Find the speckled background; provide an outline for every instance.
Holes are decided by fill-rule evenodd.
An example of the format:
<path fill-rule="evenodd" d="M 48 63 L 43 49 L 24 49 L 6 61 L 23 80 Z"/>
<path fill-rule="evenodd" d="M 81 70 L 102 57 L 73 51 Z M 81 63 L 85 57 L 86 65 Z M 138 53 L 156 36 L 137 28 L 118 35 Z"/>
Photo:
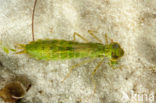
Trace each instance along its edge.
<path fill-rule="evenodd" d="M 73 40 L 73 33 L 75 32 L 79 33 L 92 42 L 98 42 L 88 34 L 87 30 L 93 30 L 97 31 L 96 36 L 102 40 L 105 44 L 104 34 L 107 33 L 110 38 L 119 43 L 126 53 L 121 60 L 119 65 L 122 65 L 122 69 L 112 69 L 107 63 L 103 63 L 95 75 L 96 91 L 93 95 L 94 90 L 94 86 L 91 80 L 91 73 L 100 60 L 98 58 L 91 63 L 87 63 L 75 69 L 67 80 L 61 82 L 68 72 L 70 67 L 74 64 L 79 63 L 89 58 L 58 61 L 39 61 L 32 58 L 25 54 L 16 54 L 11 51 L 8 55 L 0 48 L 0 60 L 1 64 L 0 69 L 0 88 L 12 80 L 12 78 L 18 75 L 26 76 L 31 82 L 32 86 L 20 103 L 137 103 L 141 100 L 134 98 L 132 94 L 142 95 L 146 94 L 147 98 L 143 97 L 142 103 L 156 103 L 156 68 L 151 68 L 156 65 L 156 0 L 38 0 L 35 13 L 35 40 L 40 39 L 58 39 Z M 31 17 L 34 0 L 0 0 L 0 39 L 3 46 L 14 49 L 16 44 L 26 44 L 32 41 L 31 30 Z M 76 41 L 83 42 L 79 37 Z M 0 99 L 0 103 L 4 103 L 2 99 Z M 149 99 L 151 95 L 154 99 Z"/>

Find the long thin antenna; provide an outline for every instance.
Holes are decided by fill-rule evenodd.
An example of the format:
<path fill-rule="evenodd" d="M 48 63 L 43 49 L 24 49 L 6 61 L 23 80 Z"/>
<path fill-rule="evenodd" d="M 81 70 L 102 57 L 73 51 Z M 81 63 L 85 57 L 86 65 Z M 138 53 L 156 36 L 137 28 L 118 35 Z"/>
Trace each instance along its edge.
<path fill-rule="evenodd" d="M 35 9 L 37 1 L 38 0 L 35 0 L 33 8 L 32 19 L 32 36 L 33 42 L 35 40 L 34 37 L 34 19 Z"/>

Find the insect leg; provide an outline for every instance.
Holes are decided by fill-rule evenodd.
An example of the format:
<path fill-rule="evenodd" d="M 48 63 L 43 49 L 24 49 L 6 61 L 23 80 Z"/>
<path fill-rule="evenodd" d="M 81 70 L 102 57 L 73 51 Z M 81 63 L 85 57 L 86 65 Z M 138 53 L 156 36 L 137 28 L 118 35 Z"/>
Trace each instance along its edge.
<path fill-rule="evenodd" d="M 88 33 L 94 38 L 101 43 L 103 42 L 99 39 L 99 38 L 95 36 L 96 35 L 92 33 L 97 31 L 88 30 Z"/>
<path fill-rule="evenodd" d="M 76 39 L 75 38 L 76 35 L 82 39 L 83 40 L 87 42 L 89 41 L 83 37 L 79 34 L 75 32 L 74 31 L 73 37 L 75 42 Z"/>
<path fill-rule="evenodd" d="M 94 78 L 94 76 L 97 70 L 101 65 L 104 61 L 104 57 L 98 64 L 95 68 L 93 72 L 92 73 L 92 81 L 94 85 L 94 94 L 96 90 L 96 84 Z"/>
<path fill-rule="evenodd" d="M 111 42 L 113 42 L 113 40 L 109 38 L 108 38 L 107 33 L 105 35 L 105 40 L 107 45 L 108 43 L 108 39 L 110 39 Z"/>
<path fill-rule="evenodd" d="M 107 45 L 108 43 L 108 37 L 106 33 L 105 35 L 105 41 Z"/>
<path fill-rule="evenodd" d="M 64 80 L 65 80 L 69 77 L 72 72 L 72 70 L 76 68 L 77 67 L 89 62 L 93 61 L 95 59 L 91 59 L 83 61 L 78 64 L 76 64 L 70 67 L 69 73 L 66 75 L 62 82 L 64 82 Z"/>
<path fill-rule="evenodd" d="M 104 57 L 98 64 L 95 68 L 93 72 L 92 73 L 93 77 L 94 76 L 97 70 L 101 65 L 104 61 Z"/>
<path fill-rule="evenodd" d="M 110 60 L 108 63 L 111 68 L 114 69 L 123 69 L 121 68 L 125 66 L 123 65 L 118 65 L 118 62 L 116 61 Z"/>

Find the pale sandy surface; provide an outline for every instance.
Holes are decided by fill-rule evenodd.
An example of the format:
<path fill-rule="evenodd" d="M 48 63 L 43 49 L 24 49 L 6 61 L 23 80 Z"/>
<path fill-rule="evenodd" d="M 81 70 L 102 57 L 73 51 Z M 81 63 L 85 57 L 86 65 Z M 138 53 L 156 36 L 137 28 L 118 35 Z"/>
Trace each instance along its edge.
<path fill-rule="evenodd" d="M 152 92 L 156 95 L 156 72 L 149 67 L 156 65 L 156 0 L 38 0 L 36 8 L 35 21 L 35 39 L 44 39 L 48 38 L 53 39 L 58 39 L 73 40 L 73 32 L 78 32 L 88 39 L 89 41 L 98 42 L 87 33 L 88 30 L 95 30 L 97 31 L 96 35 L 105 43 L 104 34 L 108 33 L 110 38 L 119 43 L 126 53 L 121 60 L 120 65 L 123 65 L 121 69 L 112 70 L 109 65 L 104 63 L 95 74 L 95 80 L 97 88 L 95 93 L 93 95 L 94 87 L 93 83 L 91 80 L 91 73 L 99 61 L 98 59 L 91 63 L 86 64 L 77 68 L 64 83 L 60 83 L 69 71 L 69 67 L 74 64 L 81 62 L 86 59 L 79 59 L 60 61 L 41 61 L 35 60 L 27 55 L 23 54 L 20 55 L 11 53 L 7 54 L 0 48 L 0 60 L 3 66 L 0 67 L 0 89 L 14 76 L 20 74 L 25 75 L 32 81 L 32 86 L 21 103 L 138 103 L 137 100 L 131 99 L 131 92 L 134 91 L 137 95 L 147 94 L 148 97 Z M 0 0 L 0 37 L 2 44 L 10 48 L 14 48 L 16 44 L 26 44 L 32 41 L 31 32 L 31 17 L 34 0 Z M 156 103 L 156 96 L 155 97 L 155 102 L 152 100 L 145 101 L 145 97 L 143 103 L 149 103 L 149 101 L 153 101 L 153 103 Z M 81 39 L 77 38 L 77 41 L 83 42 Z M 0 103 L 5 103 L 1 100 L 0 98 Z M 126 95 L 130 98 L 125 99 Z"/>

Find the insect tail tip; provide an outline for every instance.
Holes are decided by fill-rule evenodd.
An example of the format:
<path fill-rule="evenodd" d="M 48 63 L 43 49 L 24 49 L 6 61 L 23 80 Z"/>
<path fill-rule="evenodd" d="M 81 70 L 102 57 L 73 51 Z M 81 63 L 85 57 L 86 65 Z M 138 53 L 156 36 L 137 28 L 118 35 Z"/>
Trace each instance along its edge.
<path fill-rule="evenodd" d="M 23 50 L 15 53 L 16 54 L 22 54 L 26 52 Z"/>
<path fill-rule="evenodd" d="M 17 44 L 16 43 L 15 48 L 20 49 L 22 49 L 26 46 L 23 44 Z"/>

